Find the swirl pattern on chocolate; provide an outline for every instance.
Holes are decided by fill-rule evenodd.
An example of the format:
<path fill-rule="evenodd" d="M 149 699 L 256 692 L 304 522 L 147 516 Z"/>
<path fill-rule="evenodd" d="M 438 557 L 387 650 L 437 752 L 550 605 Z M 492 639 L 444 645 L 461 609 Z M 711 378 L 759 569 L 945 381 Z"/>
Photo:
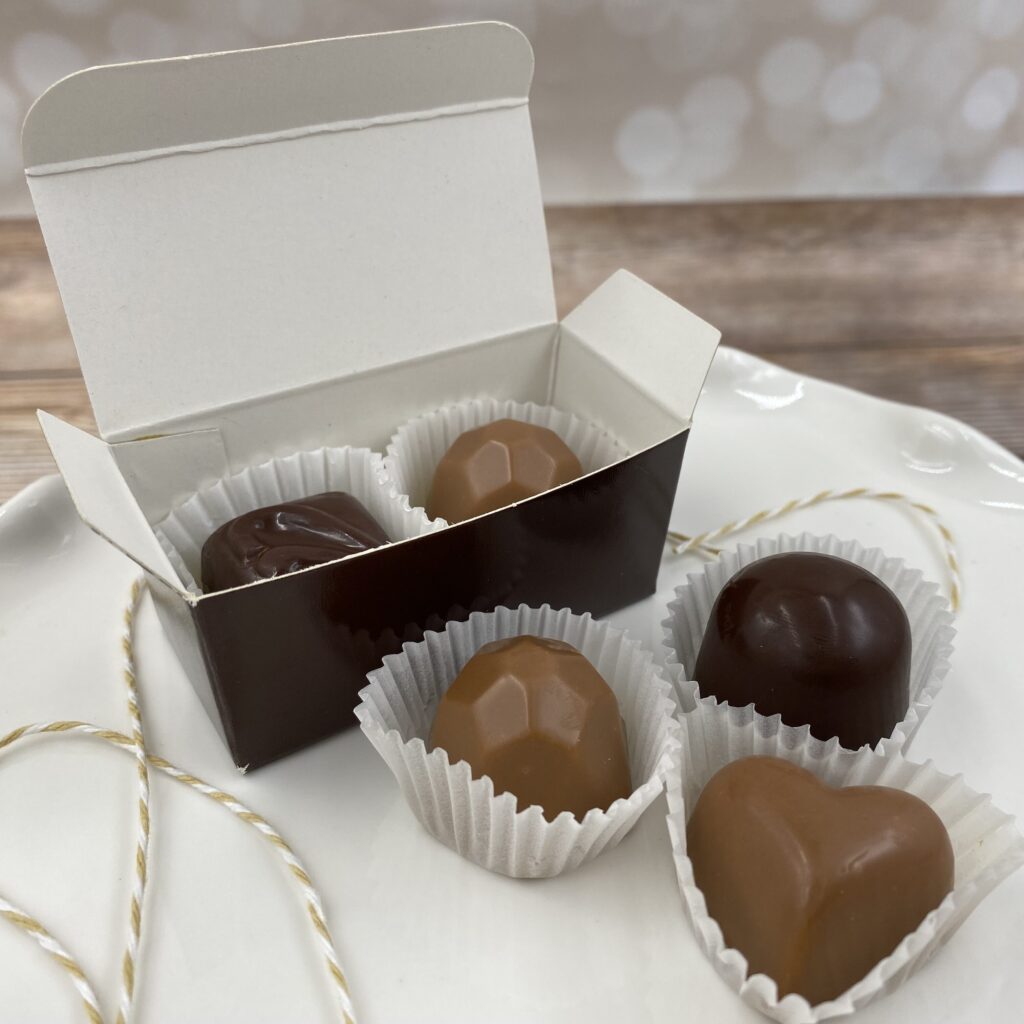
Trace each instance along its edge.
<path fill-rule="evenodd" d="M 327 492 L 246 512 L 222 525 L 203 543 L 201 572 L 204 592 L 211 592 L 281 575 L 377 547 L 391 541 L 384 530 L 356 498 L 344 492 Z"/>

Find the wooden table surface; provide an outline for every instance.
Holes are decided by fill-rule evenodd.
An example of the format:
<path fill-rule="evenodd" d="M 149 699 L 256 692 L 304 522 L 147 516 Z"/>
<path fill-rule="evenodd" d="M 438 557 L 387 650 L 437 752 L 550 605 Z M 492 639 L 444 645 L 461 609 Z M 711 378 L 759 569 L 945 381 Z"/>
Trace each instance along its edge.
<path fill-rule="evenodd" d="M 802 372 L 889 398 L 937 409 L 969 422 L 1024 457 L 1024 197 L 988 197 L 554 208 L 547 213 L 558 305 L 563 314 L 619 266 L 628 268 L 722 329 L 724 342 Z M 92 427 L 92 415 L 39 229 L 32 221 L 0 221 L 0 502 L 53 467 L 34 416 L 39 406 L 82 426 Z"/>

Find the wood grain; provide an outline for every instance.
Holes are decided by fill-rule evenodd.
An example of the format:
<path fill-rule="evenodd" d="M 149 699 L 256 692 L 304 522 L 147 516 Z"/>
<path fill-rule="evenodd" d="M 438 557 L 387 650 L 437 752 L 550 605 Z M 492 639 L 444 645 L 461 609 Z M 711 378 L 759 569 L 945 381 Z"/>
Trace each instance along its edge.
<path fill-rule="evenodd" d="M 884 397 L 938 409 L 973 424 L 1018 454 L 1024 456 L 1024 197 L 1005 197 L 552 208 L 547 213 L 558 306 L 564 314 L 618 267 L 630 269 L 722 329 L 723 341 L 804 373 L 834 381 Z M 35 408 L 43 407 L 88 428 L 92 426 L 91 413 L 41 236 L 33 221 L 0 221 L 0 501 L 53 467 L 35 421 Z"/>
<path fill-rule="evenodd" d="M 910 343 L 963 343 L 973 338 L 1015 337 L 1021 334 L 1024 299 L 1024 230 L 1019 224 L 1024 198 L 755 203 L 566 209 L 550 210 L 549 227 L 560 302 L 567 310 L 617 267 L 625 266 L 720 327 L 725 340 L 736 347 L 759 352 Z"/>

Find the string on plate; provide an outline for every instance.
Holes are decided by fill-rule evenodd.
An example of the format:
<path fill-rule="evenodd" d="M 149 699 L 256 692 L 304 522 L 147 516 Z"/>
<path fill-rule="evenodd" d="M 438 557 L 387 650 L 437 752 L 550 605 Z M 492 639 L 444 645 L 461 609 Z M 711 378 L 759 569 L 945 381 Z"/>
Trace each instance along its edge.
<path fill-rule="evenodd" d="M 146 750 L 135 663 L 135 631 L 138 607 L 144 588 L 141 580 L 134 581 L 123 617 L 123 631 L 120 639 L 123 658 L 122 674 L 128 689 L 129 716 L 132 722 L 132 735 L 81 721 L 62 720 L 21 725 L 0 738 L 0 752 L 32 736 L 81 736 L 93 738 L 131 755 L 136 762 L 139 784 L 139 819 L 128 940 L 123 958 L 118 1020 L 127 1024 L 133 1003 L 148 865 L 150 821 L 148 768 L 153 767 L 225 808 L 264 837 L 300 888 L 309 921 L 326 967 L 342 1024 L 355 1024 L 355 1013 L 347 980 L 340 965 L 319 892 L 293 848 L 265 818 L 228 793 Z M 68 974 L 82 998 L 90 1024 L 104 1024 L 95 991 L 79 964 L 40 922 L 0 898 L 0 915 L 34 938 Z"/>
<path fill-rule="evenodd" d="M 78 962 L 61 944 L 41 922 L 0 896 L 0 915 L 35 940 L 69 976 L 81 999 L 86 1016 L 90 1024 L 103 1024 L 98 1001 L 94 988 Z"/>
<path fill-rule="evenodd" d="M 722 552 L 717 542 L 768 521 L 779 519 L 797 511 L 814 507 L 829 502 L 852 500 L 869 500 L 898 505 L 908 508 L 918 519 L 928 522 L 938 534 L 950 579 L 949 586 L 950 603 L 954 612 L 959 611 L 962 599 L 962 585 L 959 559 L 954 535 L 935 508 L 900 492 L 877 490 L 865 486 L 844 490 L 825 490 L 809 497 L 794 499 L 774 508 L 764 509 L 743 519 L 735 520 L 711 530 L 692 535 L 669 530 L 667 539 L 672 545 L 672 552 L 680 555 L 695 551 L 716 557 Z"/>
<path fill-rule="evenodd" d="M 135 965 L 141 934 L 145 892 L 148 876 L 148 858 L 150 831 L 149 774 L 136 676 L 133 639 L 135 617 L 142 591 L 142 579 L 137 577 L 130 589 L 129 602 L 124 611 L 121 644 L 123 660 L 122 673 L 127 689 L 127 702 L 131 726 L 132 753 L 136 761 L 138 782 L 138 827 L 134 865 L 135 869 L 129 916 L 129 934 L 122 960 L 122 975 L 117 1024 L 127 1024 L 131 1012 L 135 988 Z"/>

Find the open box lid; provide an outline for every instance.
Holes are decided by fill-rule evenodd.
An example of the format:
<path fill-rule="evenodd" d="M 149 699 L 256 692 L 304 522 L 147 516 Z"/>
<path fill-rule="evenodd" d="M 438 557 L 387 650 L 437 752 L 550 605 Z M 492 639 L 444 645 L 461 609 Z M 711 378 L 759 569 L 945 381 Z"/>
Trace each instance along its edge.
<path fill-rule="evenodd" d="M 89 69 L 64 79 L 39 98 L 27 117 L 22 137 L 27 175 L 101 434 L 108 441 L 128 440 L 218 409 L 555 321 L 551 272 L 527 101 L 533 66 L 530 44 L 517 29 L 498 23 L 480 23 Z"/>

